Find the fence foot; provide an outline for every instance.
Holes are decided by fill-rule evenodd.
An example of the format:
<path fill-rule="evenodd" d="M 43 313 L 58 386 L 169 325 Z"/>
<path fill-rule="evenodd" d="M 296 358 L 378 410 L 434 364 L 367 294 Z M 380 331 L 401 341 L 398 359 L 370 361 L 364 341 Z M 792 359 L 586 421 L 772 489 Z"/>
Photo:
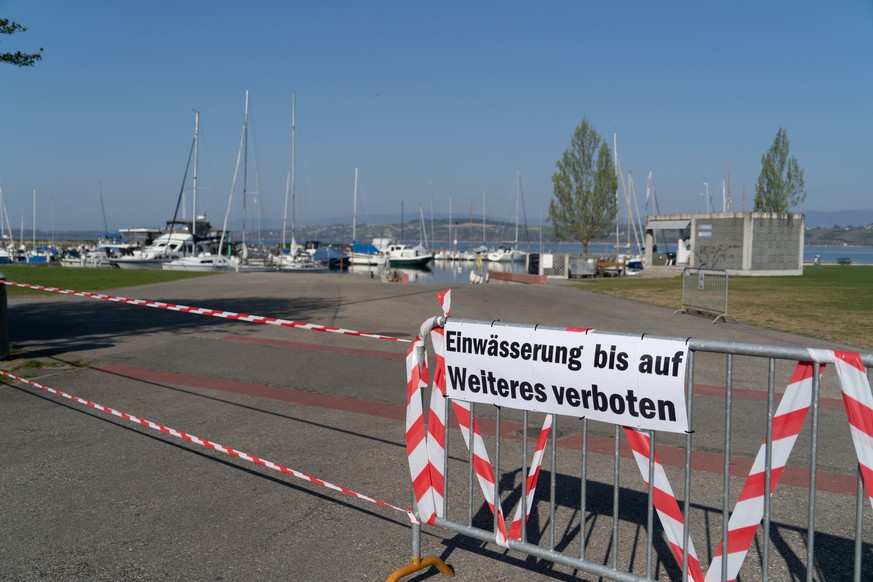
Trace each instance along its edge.
<path fill-rule="evenodd" d="M 396 570 L 387 577 L 385 582 L 397 582 L 402 578 L 416 572 L 427 569 L 432 566 L 437 568 L 445 577 L 454 577 L 454 571 L 452 567 L 436 556 L 429 556 L 422 559 L 418 558 L 414 559 L 408 564 Z"/>

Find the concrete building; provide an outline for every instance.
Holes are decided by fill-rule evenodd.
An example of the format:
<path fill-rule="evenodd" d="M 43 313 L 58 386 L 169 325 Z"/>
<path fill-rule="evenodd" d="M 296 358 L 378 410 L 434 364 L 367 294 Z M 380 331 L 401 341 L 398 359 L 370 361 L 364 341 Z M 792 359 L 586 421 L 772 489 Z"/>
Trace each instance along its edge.
<path fill-rule="evenodd" d="M 723 269 L 732 274 L 753 275 L 801 275 L 803 271 L 803 258 L 805 219 L 803 214 L 787 214 L 740 212 L 720 213 L 657 215 L 647 217 L 645 262 L 646 266 L 671 265 Z"/>

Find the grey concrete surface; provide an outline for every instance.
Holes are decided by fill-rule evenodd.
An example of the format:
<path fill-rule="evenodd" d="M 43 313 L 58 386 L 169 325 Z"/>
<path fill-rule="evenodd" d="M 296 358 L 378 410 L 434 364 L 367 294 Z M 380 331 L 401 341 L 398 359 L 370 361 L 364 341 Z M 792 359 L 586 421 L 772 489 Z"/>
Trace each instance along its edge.
<path fill-rule="evenodd" d="M 381 580 L 410 559 L 410 531 L 406 516 L 256 465 L 191 444 L 23 385 L 2 385 L 0 395 L 0 580 Z M 401 415 L 406 399 L 403 355 L 406 344 L 246 323 L 74 297 L 50 295 L 9 300 L 9 335 L 15 359 L 4 365 L 29 365 L 18 372 L 46 385 L 272 461 L 405 508 L 411 496 Z M 410 339 L 424 319 L 439 314 L 435 286 L 391 284 L 349 275 L 253 273 L 224 275 L 116 290 L 112 294 L 322 324 Z M 713 324 L 706 318 L 675 314 L 670 310 L 585 292 L 571 286 L 469 285 L 453 289 L 452 314 L 457 317 L 787 345 L 836 347 L 825 342 L 740 324 Z M 444 556 L 461 580 L 592 580 L 597 578 L 434 528 L 424 528 L 423 553 Z M 854 497 L 818 493 L 815 579 L 845 579 L 850 571 L 854 520 Z M 775 496 L 770 576 L 775 580 L 804 578 L 807 489 L 785 486 Z M 615 550 L 611 544 L 613 462 L 610 455 L 590 455 L 586 557 L 611 564 Z M 622 459 L 618 564 L 643 574 L 645 554 L 645 491 L 633 461 Z M 692 534 L 703 563 L 707 565 L 721 532 L 721 473 L 696 472 L 692 481 Z M 561 453 L 557 472 L 559 548 L 579 552 L 578 452 Z M 851 476 L 856 465 L 844 413 L 835 409 L 822 409 L 818 467 Z M 766 411 L 761 401 L 739 401 L 734 411 L 732 439 L 734 455 L 753 456 L 763 436 Z M 724 397 L 695 397 L 695 449 L 723 453 Z M 304 404 L 215 389 L 231 382 L 348 399 L 344 408 Z M 520 442 L 508 440 L 501 465 L 507 511 L 514 511 Z M 203 386 L 128 377 L 104 371 L 113 365 L 206 378 Z M 451 433 L 451 491 L 462 492 L 467 453 L 456 431 Z M 759 363 L 735 361 L 734 381 L 739 388 L 767 390 Z M 697 383 L 724 386 L 724 356 L 707 356 L 699 361 Z M 656 525 L 656 578 L 676 577 L 675 564 Z M 549 515 L 541 503 L 531 521 L 532 539 L 547 539 Z M 792 463 L 802 465 L 809 454 L 808 427 L 800 437 Z M 451 499 L 450 515 L 461 520 L 467 511 L 465 496 Z M 759 579 L 762 573 L 750 554 L 742 579 Z M 793 365 L 779 363 L 777 384 L 781 392 Z M 668 471 L 675 491 L 682 497 L 682 470 Z M 561 418 L 557 427 L 563 436 L 579 431 L 577 425 Z M 865 544 L 865 577 L 873 576 L 870 543 Z M 590 434 L 612 439 L 612 427 L 592 426 Z M 474 511 L 477 523 L 488 522 L 478 494 Z M 869 506 L 864 517 L 864 540 L 873 539 Z M 823 397 L 839 398 L 835 382 L 823 384 Z M 744 479 L 733 478 L 730 491 L 735 501 Z M 293 349 L 287 341 L 334 350 Z M 389 354 L 380 358 L 347 350 L 373 350 Z M 683 445 L 674 437 L 659 437 L 658 444 Z M 552 470 L 545 463 L 541 483 L 544 491 Z M 408 580 L 439 579 L 434 570 Z"/>

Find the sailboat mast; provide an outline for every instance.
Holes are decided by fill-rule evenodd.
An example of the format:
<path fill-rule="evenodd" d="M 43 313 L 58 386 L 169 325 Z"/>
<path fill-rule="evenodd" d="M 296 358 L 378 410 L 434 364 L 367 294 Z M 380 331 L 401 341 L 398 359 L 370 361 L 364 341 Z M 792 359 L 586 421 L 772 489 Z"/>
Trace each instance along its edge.
<path fill-rule="evenodd" d="M 104 227 L 104 233 L 108 233 L 108 227 L 106 217 L 104 202 L 102 190 L 102 181 L 98 181 L 99 193 L 101 209 Z"/>
<path fill-rule="evenodd" d="M 290 182 L 291 180 L 292 219 L 291 236 L 292 254 L 296 252 L 296 162 L 296 92 L 292 92 L 292 156 L 291 173 Z"/>
<path fill-rule="evenodd" d="M 199 112 L 195 110 L 194 150 L 193 173 L 192 202 L 192 215 L 193 219 L 192 228 L 192 235 L 197 239 L 197 210 L 196 206 L 197 202 L 197 187 L 198 165 L 199 141 Z"/>
<path fill-rule="evenodd" d="M 244 250 L 246 245 L 247 213 L 247 138 L 248 119 L 249 107 L 249 90 L 246 91 L 243 136 L 244 147 L 243 148 L 243 212 L 242 235 L 242 243 Z"/>
<path fill-rule="evenodd" d="M 0 239 L 3 243 L 3 249 L 6 245 L 5 241 L 4 220 L 4 216 L 8 222 L 8 214 L 6 211 L 4 202 L 3 197 L 2 185 L 0 185 Z M 10 240 L 12 239 L 11 232 L 10 233 Z"/>
<path fill-rule="evenodd" d="M 32 203 L 32 250 L 34 250 L 36 246 L 36 189 L 34 186 L 33 190 Z"/>
<path fill-rule="evenodd" d="M 482 225 L 483 241 L 483 245 L 486 241 L 486 229 L 485 206 L 485 188 L 483 188 L 482 193 L 483 206 L 482 209 Z"/>
<path fill-rule="evenodd" d="M 284 251 L 286 244 L 286 237 L 288 213 L 289 195 L 291 180 L 295 167 L 295 118 L 296 94 L 292 91 L 292 105 L 291 128 L 291 172 L 286 177 L 286 182 L 284 204 L 281 243 L 281 248 L 280 252 Z"/>
<path fill-rule="evenodd" d="M 469 224 L 468 232 L 469 242 L 472 243 L 473 241 L 473 198 L 471 197 L 470 201 Z"/>
<path fill-rule="evenodd" d="M 280 253 L 284 250 L 286 242 L 287 218 L 288 199 L 290 186 L 290 173 L 288 173 L 286 177 L 285 198 L 283 216 L 283 221 L 281 242 Z"/>
<path fill-rule="evenodd" d="M 619 210 L 620 206 L 619 197 L 619 186 L 617 180 L 616 199 L 615 230 L 615 241 L 616 239 L 615 248 L 616 254 L 618 253 L 619 241 Z M 621 176 L 617 148 L 617 134 L 615 130 L 613 134 L 614 148 L 614 160 L 616 177 L 621 181 Z"/>
<path fill-rule="evenodd" d="M 515 186 L 515 241 L 512 242 L 518 243 L 518 217 L 519 205 L 521 201 L 521 169 L 516 177 Z"/>
<path fill-rule="evenodd" d="M 352 239 L 354 244 L 356 241 L 356 225 L 357 205 L 358 183 L 358 168 L 356 165 L 355 170 L 354 184 L 353 203 L 353 234 Z"/>
<path fill-rule="evenodd" d="M 420 220 L 421 230 L 420 245 L 422 236 L 423 238 L 423 243 L 426 248 L 428 245 L 428 241 L 427 237 L 426 226 L 423 213 L 423 208 L 421 204 L 419 205 L 420 213 Z"/>
<path fill-rule="evenodd" d="M 430 178 L 429 183 L 430 212 L 431 234 L 433 236 L 435 232 L 434 221 L 434 205 L 432 184 L 432 180 Z"/>
<path fill-rule="evenodd" d="M 453 238 L 452 213 L 452 197 L 450 196 L 448 200 L 448 219 L 449 217 L 448 226 L 448 234 L 449 240 L 448 239 L 449 245 L 456 244 L 455 238 Z"/>
<path fill-rule="evenodd" d="M 8 233 L 9 242 L 7 245 L 4 239 L 4 244 L 8 250 L 10 246 L 15 250 L 15 245 L 14 232 L 11 226 L 8 210 L 6 208 L 2 193 L 2 187 L 0 187 L 0 211 L 2 211 L 2 216 L 5 217 L 5 222 L 6 230 Z M 2 231 L 2 222 L 0 222 L 0 231 Z"/>

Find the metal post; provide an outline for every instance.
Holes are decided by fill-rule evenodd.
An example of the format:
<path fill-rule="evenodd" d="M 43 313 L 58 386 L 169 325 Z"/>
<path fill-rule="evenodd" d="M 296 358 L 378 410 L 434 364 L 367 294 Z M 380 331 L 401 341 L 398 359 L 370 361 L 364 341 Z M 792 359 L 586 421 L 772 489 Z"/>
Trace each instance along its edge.
<path fill-rule="evenodd" d="M 8 327 L 7 323 L 8 319 L 8 313 L 7 290 L 5 284 L 0 283 L 0 360 L 5 360 L 9 355 Z M 0 272 L 0 281 L 6 281 L 5 275 Z"/>

